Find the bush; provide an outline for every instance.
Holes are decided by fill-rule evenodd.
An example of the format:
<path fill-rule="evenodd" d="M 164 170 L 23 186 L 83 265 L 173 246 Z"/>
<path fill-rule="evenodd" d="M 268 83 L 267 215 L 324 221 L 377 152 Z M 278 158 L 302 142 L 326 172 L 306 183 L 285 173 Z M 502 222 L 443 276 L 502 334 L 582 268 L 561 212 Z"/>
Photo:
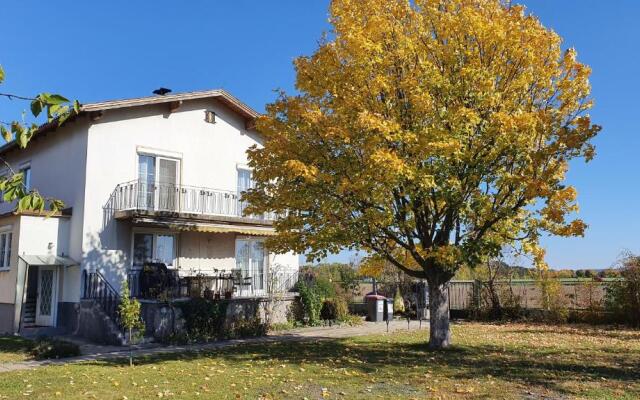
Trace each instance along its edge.
<path fill-rule="evenodd" d="M 568 310 L 566 304 L 566 300 L 562 293 L 562 285 L 560 281 L 551 277 L 547 271 L 540 271 L 538 277 L 537 275 L 536 283 L 541 290 L 541 294 L 542 308 L 544 312 L 544 319 L 550 322 L 559 323 L 566 322 L 568 317 Z"/>
<path fill-rule="evenodd" d="M 315 286 L 312 286 L 301 280 L 297 285 L 297 290 L 300 295 L 300 299 L 304 313 L 304 316 L 308 325 L 317 325 L 320 320 L 320 313 L 322 306 L 322 298 L 319 294 Z"/>
<path fill-rule="evenodd" d="M 228 334 L 228 338 L 240 338 L 253 337 L 264 336 L 267 332 L 267 325 L 262 322 L 258 316 L 250 318 L 241 319 L 234 321 Z"/>
<path fill-rule="evenodd" d="M 325 300 L 322 305 L 321 309 L 320 314 L 321 319 L 327 321 L 327 320 L 334 321 L 338 320 L 336 303 L 332 300 Z"/>
<path fill-rule="evenodd" d="M 400 287 L 398 287 L 394 296 L 393 303 L 393 311 L 394 315 L 401 315 L 405 313 L 405 309 L 404 300 L 402 296 L 400 291 Z"/>
<path fill-rule="evenodd" d="M 39 338 L 32 346 L 31 353 L 36 360 L 54 359 L 80 356 L 80 349 L 77 344 L 58 339 L 48 338 Z"/>
<path fill-rule="evenodd" d="M 194 298 L 179 305 L 182 311 L 185 322 L 185 327 L 187 334 L 192 340 L 200 341 L 204 341 L 225 338 L 224 325 L 228 302 L 223 300 L 216 301 L 203 298 Z"/>
<path fill-rule="evenodd" d="M 616 320 L 636 327 L 640 326 L 640 257 L 630 255 L 623 260 L 621 269 L 619 270 L 621 279 L 608 284 L 605 300 L 605 306 L 607 311 L 611 312 Z"/>

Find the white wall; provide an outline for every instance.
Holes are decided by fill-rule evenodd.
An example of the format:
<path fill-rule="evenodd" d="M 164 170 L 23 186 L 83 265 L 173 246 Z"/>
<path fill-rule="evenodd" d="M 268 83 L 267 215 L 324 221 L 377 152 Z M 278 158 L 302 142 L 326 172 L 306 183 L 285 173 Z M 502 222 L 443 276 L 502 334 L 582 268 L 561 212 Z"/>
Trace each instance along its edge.
<path fill-rule="evenodd" d="M 109 111 L 106 111 L 101 119 L 90 127 L 87 156 L 87 176 L 85 205 L 84 238 L 85 268 L 97 267 L 115 286 L 123 279 L 124 268 L 130 264 L 131 235 L 130 228 L 122 222 L 111 219 L 109 213 L 103 211 L 103 207 L 118 184 L 138 179 L 138 148 L 155 149 L 161 154 L 167 153 L 181 158 L 181 184 L 233 191 L 237 190 L 237 168 L 247 164 L 246 150 L 253 145 L 261 145 L 261 138 L 254 132 L 245 130 L 245 120 L 214 99 L 186 101 L 176 112 L 170 114 L 168 104 Z M 208 235 L 182 234 L 179 265 L 183 268 L 218 269 L 235 268 L 235 241 L 230 239 L 232 235 Z M 204 121 L 204 110 L 213 110 L 217 116 L 217 123 L 211 124 Z M 291 268 L 298 269 L 297 257 L 289 257 L 286 262 L 295 261 Z M 207 261 L 204 252 L 209 252 L 211 257 Z M 204 241 L 213 246 L 207 250 Z M 216 243 L 211 242 L 215 236 Z"/>
<path fill-rule="evenodd" d="M 71 222 L 69 218 L 65 217 L 44 217 L 24 215 L 20 217 L 18 252 L 21 255 L 46 255 L 69 256 L 70 242 L 70 232 Z M 79 301 L 80 295 L 80 271 L 79 267 L 61 267 L 60 273 L 62 285 L 58 291 L 59 297 L 59 301 L 70 302 L 75 302 Z"/>
<path fill-rule="evenodd" d="M 31 186 L 39 191 L 42 195 L 64 201 L 66 207 L 72 207 L 72 215 L 70 223 L 70 240 L 67 254 L 77 261 L 82 258 L 82 249 L 81 245 L 85 181 L 85 172 L 87 137 L 88 121 L 82 117 L 75 121 L 72 121 L 55 132 L 48 133 L 43 137 L 35 136 L 26 149 L 16 149 L 2 156 L 16 170 L 27 164 L 31 165 Z M 0 213 L 8 212 L 14 209 L 14 204 L 1 203 L 0 208 Z"/>

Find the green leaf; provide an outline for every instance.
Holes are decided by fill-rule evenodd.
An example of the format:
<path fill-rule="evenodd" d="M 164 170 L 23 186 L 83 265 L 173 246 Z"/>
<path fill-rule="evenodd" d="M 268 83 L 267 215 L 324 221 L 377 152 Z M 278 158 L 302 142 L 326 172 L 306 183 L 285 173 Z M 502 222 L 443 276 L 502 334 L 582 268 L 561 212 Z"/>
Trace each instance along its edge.
<path fill-rule="evenodd" d="M 24 196 L 19 200 L 18 205 L 18 211 L 22 211 L 31 209 L 30 204 L 31 206 L 32 196 L 31 194 Z"/>
<path fill-rule="evenodd" d="M 37 98 L 31 102 L 31 111 L 34 117 L 38 117 L 41 112 L 42 112 L 43 104 L 41 100 Z"/>
<path fill-rule="evenodd" d="M 2 83 L 3 82 L 5 78 L 5 74 L 4 70 L 0 64 L 0 83 Z"/>
<path fill-rule="evenodd" d="M 52 105 L 60 105 L 66 103 L 70 102 L 69 101 L 68 99 L 60 95 L 56 94 L 48 94 L 47 98 L 46 103 Z"/>
<path fill-rule="evenodd" d="M 77 114 L 80 112 L 81 106 L 81 105 L 78 100 L 74 100 L 73 105 L 74 112 Z"/>
<path fill-rule="evenodd" d="M 7 129 L 4 126 L 0 125 L 0 133 L 6 142 L 9 142 L 13 140 L 13 134 Z"/>

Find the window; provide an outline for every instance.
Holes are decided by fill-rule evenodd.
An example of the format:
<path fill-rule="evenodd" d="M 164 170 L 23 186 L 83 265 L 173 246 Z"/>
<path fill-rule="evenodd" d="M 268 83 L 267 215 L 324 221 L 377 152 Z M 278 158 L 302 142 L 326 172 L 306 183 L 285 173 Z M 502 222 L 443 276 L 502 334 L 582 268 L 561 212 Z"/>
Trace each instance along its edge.
<path fill-rule="evenodd" d="M 133 266 L 137 268 L 143 267 L 145 263 L 152 262 L 160 262 L 165 264 L 169 267 L 174 267 L 176 258 L 176 239 L 175 235 L 167 234 L 139 233 L 135 233 L 133 241 Z"/>
<path fill-rule="evenodd" d="M 210 110 L 206 110 L 205 113 L 205 122 L 215 124 L 216 122 L 216 113 Z"/>
<path fill-rule="evenodd" d="M 264 279 L 266 254 L 263 239 L 238 239 L 236 242 L 236 267 L 242 271 L 243 278 L 251 278 L 252 285 L 254 290 L 264 290 Z"/>
<path fill-rule="evenodd" d="M 0 234 L 0 269 L 5 269 L 10 267 L 11 257 L 11 252 L 12 232 L 4 232 Z"/>
<path fill-rule="evenodd" d="M 26 191 L 30 191 L 31 189 L 31 166 L 27 166 L 23 168 L 19 171 L 23 174 L 23 184 L 26 189 Z"/>
<path fill-rule="evenodd" d="M 180 170 L 180 160 L 152 155 L 139 154 L 138 163 L 138 204 L 147 209 L 154 210 L 173 211 L 177 209 L 178 203 L 178 199 L 176 193 L 176 189 L 179 184 Z"/>

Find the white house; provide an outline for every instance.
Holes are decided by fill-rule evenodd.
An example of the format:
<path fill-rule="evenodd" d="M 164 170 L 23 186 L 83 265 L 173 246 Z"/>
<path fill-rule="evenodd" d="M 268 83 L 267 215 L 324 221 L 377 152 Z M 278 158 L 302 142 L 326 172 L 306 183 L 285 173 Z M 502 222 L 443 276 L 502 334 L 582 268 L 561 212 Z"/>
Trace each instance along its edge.
<path fill-rule="evenodd" d="M 271 215 L 245 216 L 239 194 L 252 185 L 251 171 L 247 166 L 247 149 L 254 145 L 260 146 L 263 140 L 253 127 L 257 113 L 222 89 L 85 104 L 79 114 L 68 119 L 62 126 L 43 125 L 25 150 L 11 142 L 0 147 L 0 156 L 14 168 L 25 171 L 26 184 L 46 196 L 65 201 L 66 211 L 50 217 L 27 213 L 15 214 L 13 204 L 0 203 L 0 332 L 17 332 L 33 326 L 49 326 L 72 330 L 77 327 L 80 300 L 93 298 L 109 308 L 111 300 L 97 297 L 118 292 L 122 281 L 128 278 L 133 292 L 141 290 L 138 271 L 150 262 L 161 263 L 181 279 L 182 290 L 194 290 L 195 277 L 206 278 L 206 286 L 217 295 L 258 296 L 267 293 L 267 274 L 277 270 L 288 283 L 287 274 L 296 275 L 299 258 L 294 254 L 271 254 L 263 246 L 264 238 L 274 233 Z"/>

